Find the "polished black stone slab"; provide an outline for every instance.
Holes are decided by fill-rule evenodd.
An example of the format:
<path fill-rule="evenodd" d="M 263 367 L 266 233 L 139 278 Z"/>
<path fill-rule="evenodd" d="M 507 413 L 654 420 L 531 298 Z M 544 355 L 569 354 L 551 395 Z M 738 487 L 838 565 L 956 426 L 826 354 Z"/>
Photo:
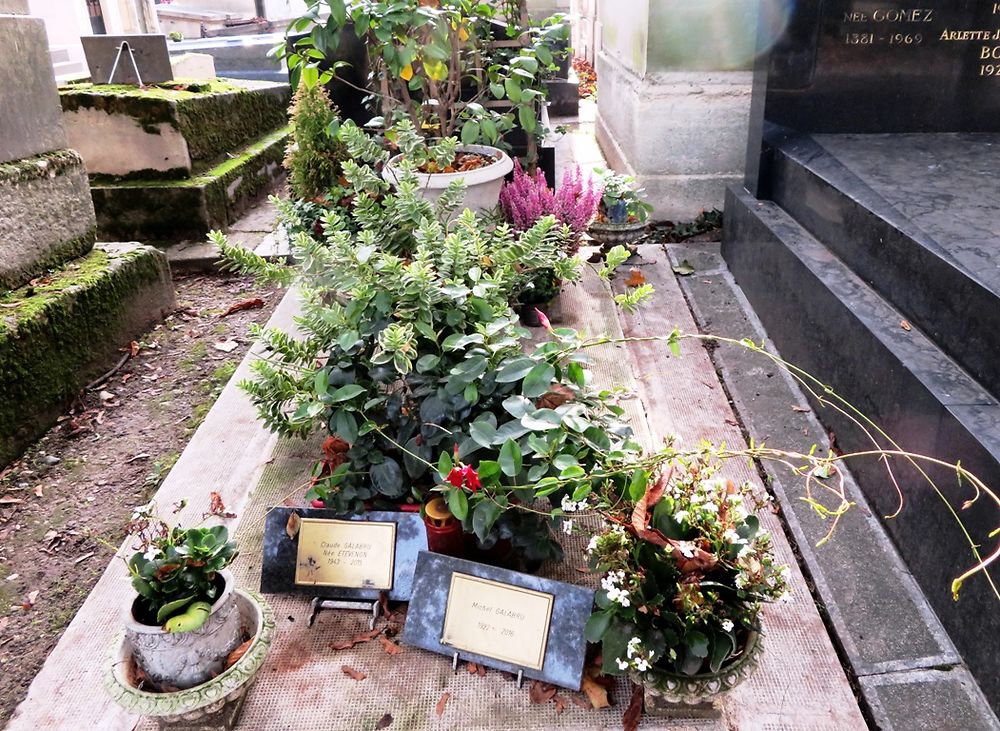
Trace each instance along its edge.
<path fill-rule="evenodd" d="M 445 614 L 452 574 L 457 572 L 550 594 L 554 599 L 544 660 L 540 671 L 524 668 L 492 658 L 459 650 L 460 659 L 514 673 L 522 671 L 525 677 L 576 690 L 580 688 L 587 644 L 583 634 L 585 625 L 592 611 L 594 592 L 587 588 L 433 553 L 421 552 L 417 562 L 414 591 L 401 642 L 452 657 L 457 650 L 441 643 Z"/>
<path fill-rule="evenodd" d="M 723 253 L 727 264 L 782 357 L 820 378 L 909 451 L 962 465 L 991 485 L 1000 485 L 1000 403 L 940 349 L 939 345 L 917 328 L 905 329 L 900 324 L 907 317 L 864 281 L 776 202 L 758 200 L 734 186 L 727 195 Z M 992 644 L 981 639 L 1000 635 L 1000 614 L 982 609 L 997 602 L 983 576 L 968 581 L 957 603 L 950 596 L 951 580 L 975 562 L 966 537 L 946 505 L 921 474 L 901 460 L 894 461 L 894 474 L 904 494 L 904 510 L 884 523 L 906 563 L 994 709 L 1000 708 L 1000 665 Z M 944 491 L 944 497 L 984 550 L 992 550 L 996 539 L 987 537 L 1000 521 L 1000 510 L 981 499 L 969 510 L 962 504 L 974 494 L 968 486 L 958 488 L 954 474 L 926 463 L 922 466 Z M 900 500 L 880 461 L 859 459 L 849 465 L 876 515 L 894 515 Z M 870 439 L 855 423 L 834 409 L 815 404 L 817 414 L 845 452 L 870 449 Z"/>
<path fill-rule="evenodd" d="M 329 519 L 382 522 L 394 521 L 397 525 L 393 586 L 388 592 L 388 599 L 396 601 L 409 601 L 413 592 L 414 571 L 418 554 L 427 549 L 426 528 L 419 514 L 398 512 L 370 512 L 359 515 L 342 516 L 331 510 L 320 509 L 275 507 L 269 510 L 265 518 L 264 541 L 260 590 L 265 593 L 292 593 L 310 596 L 358 600 L 376 600 L 379 596 L 380 590 L 321 586 L 298 586 L 294 581 L 298 544 L 298 537 L 290 539 L 286 531 L 289 516 L 293 511 L 303 518 Z"/>
<path fill-rule="evenodd" d="M 781 12 L 790 13 L 783 35 L 760 60 L 759 70 L 766 75 L 766 87 L 759 84 L 757 91 L 766 94 L 765 121 L 807 132 L 859 132 L 1000 131 L 1000 11 L 992 0 L 881 0 L 818 0 L 814 2 L 779 3 L 781 10 L 762 13 L 761 42 L 767 44 L 782 21 Z"/>

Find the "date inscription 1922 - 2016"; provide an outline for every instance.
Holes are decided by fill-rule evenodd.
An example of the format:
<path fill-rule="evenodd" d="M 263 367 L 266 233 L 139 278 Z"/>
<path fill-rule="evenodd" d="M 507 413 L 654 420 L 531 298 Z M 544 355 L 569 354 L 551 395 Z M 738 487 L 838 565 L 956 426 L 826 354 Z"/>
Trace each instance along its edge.
<path fill-rule="evenodd" d="M 1000 28 L 940 28 L 943 19 L 936 8 L 905 8 L 887 7 L 845 12 L 842 19 L 845 26 L 844 41 L 846 45 L 855 46 L 886 45 L 900 47 L 914 47 L 929 42 L 944 42 L 977 43 L 976 56 L 979 61 L 978 76 L 1000 76 Z M 989 4 L 993 15 L 1000 17 L 1000 2 Z M 862 25 L 867 26 L 860 31 Z"/>

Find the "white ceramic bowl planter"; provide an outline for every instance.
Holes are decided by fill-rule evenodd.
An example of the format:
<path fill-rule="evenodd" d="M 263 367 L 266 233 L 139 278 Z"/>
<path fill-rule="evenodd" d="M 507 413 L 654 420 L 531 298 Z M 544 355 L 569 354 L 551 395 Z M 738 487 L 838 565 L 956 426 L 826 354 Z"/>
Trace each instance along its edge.
<path fill-rule="evenodd" d="M 247 694 L 263 664 L 273 639 L 275 624 L 273 611 L 260 595 L 248 590 L 238 589 L 229 594 L 235 606 L 232 615 L 238 618 L 241 634 L 254 636 L 244 655 L 232 666 L 204 683 L 188 689 L 174 692 L 154 693 L 137 689 L 132 682 L 135 661 L 133 644 L 125 633 L 121 634 L 113 645 L 109 664 L 105 676 L 105 685 L 117 703 L 130 712 L 155 719 L 160 729 L 178 731 L 235 728 Z"/>
<path fill-rule="evenodd" d="M 225 581 L 225 588 L 213 604 L 211 613 L 203 626 L 194 631 L 169 633 L 158 627 L 136 622 L 130 610 L 125 616 L 125 633 L 139 666 L 154 683 L 184 689 L 200 684 L 222 671 L 226 658 L 233 649 L 241 643 L 241 619 L 236 607 L 233 576 L 227 569 L 219 572 Z"/>
<path fill-rule="evenodd" d="M 466 194 L 462 209 L 467 208 L 477 212 L 491 210 L 497 206 L 504 177 L 513 169 L 513 161 L 509 155 L 497 148 L 481 145 L 461 145 L 456 149 L 460 153 L 476 153 L 493 158 L 496 162 L 474 170 L 450 173 L 415 173 L 424 197 L 433 203 L 454 180 L 465 180 Z M 404 155 L 400 154 L 390 159 L 383 169 L 383 179 L 396 186 L 401 175 L 398 166 Z"/>

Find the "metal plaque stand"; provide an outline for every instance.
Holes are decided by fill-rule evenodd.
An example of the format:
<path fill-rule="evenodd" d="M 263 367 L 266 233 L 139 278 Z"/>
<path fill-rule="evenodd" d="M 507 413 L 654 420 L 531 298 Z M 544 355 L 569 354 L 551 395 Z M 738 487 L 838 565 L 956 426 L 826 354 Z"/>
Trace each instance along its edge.
<path fill-rule="evenodd" d="M 123 41 L 117 50 L 117 53 L 107 83 L 112 84 L 120 60 L 123 52 L 127 50 L 129 59 L 131 63 L 140 87 L 143 86 L 142 80 L 136 62 L 132 49 L 128 41 Z"/>
<path fill-rule="evenodd" d="M 453 672 L 457 674 L 458 670 L 458 666 L 460 659 L 459 652 L 455 651 L 452 656 L 452 664 Z M 519 690 L 523 687 L 524 675 L 523 669 L 519 669 L 517 675 L 517 686 Z"/>
<path fill-rule="evenodd" d="M 369 630 L 373 630 L 381 611 L 381 605 L 379 601 L 351 600 L 332 599 L 327 597 L 314 597 L 309 605 L 311 609 L 307 626 L 312 627 L 318 614 L 324 610 L 349 610 L 370 612 L 371 616 L 369 624 Z"/>

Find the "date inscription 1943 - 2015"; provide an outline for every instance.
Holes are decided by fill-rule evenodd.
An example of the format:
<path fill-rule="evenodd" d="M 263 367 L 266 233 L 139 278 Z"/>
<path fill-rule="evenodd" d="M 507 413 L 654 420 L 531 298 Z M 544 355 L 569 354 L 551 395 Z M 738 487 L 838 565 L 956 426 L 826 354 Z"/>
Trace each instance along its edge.
<path fill-rule="evenodd" d="M 942 20 L 936 8 L 891 8 L 887 7 L 845 12 L 842 20 L 847 28 L 843 39 L 847 45 L 860 46 L 886 45 L 900 47 L 914 47 L 929 42 L 980 42 L 975 54 L 980 62 L 978 69 L 978 76 L 1000 76 L 1000 28 L 945 28 L 931 32 L 926 25 L 934 22 L 939 27 Z M 990 4 L 991 13 L 1000 17 L 1000 2 Z M 852 31 L 861 24 L 868 25 L 872 30 Z"/>

